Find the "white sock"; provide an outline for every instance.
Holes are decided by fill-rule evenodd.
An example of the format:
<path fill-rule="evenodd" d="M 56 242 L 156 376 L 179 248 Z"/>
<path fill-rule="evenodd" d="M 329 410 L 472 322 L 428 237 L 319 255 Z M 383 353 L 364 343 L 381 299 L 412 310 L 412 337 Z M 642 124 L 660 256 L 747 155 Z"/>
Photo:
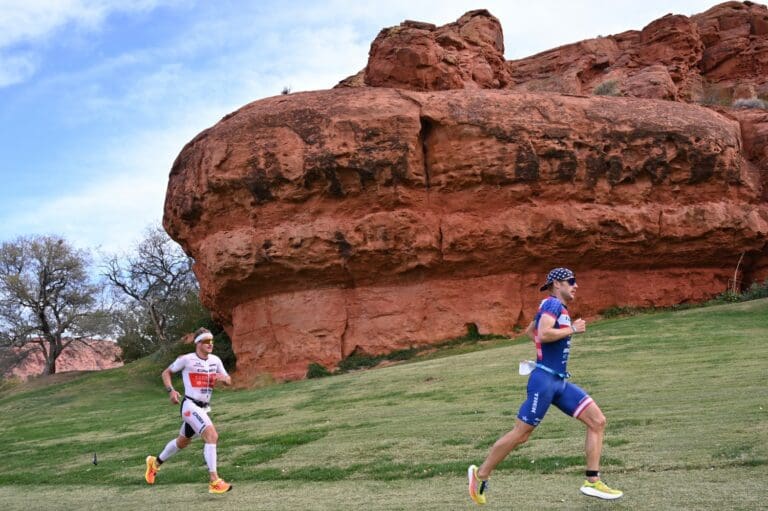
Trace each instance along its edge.
<path fill-rule="evenodd" d="M 180 450 L 177 445 L 177 440 L 173 439 L 168 443 L 158 457 L 158 461 L 162 462 L 166 461 Z"/>
<path fill-rule="evenodd" d="M 217 445 L 213 444 L 205 443 L 203 451 L 204 457 L 208 467 L 209 472 L 217 472 Z"/>

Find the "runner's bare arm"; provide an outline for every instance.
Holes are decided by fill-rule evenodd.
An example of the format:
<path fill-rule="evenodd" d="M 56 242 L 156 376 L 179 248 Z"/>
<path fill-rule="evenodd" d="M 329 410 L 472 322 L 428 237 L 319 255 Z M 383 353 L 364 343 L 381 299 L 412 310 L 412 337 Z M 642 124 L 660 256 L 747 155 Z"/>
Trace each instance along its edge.
<path fill-rule="evenodd" d="M 577 332 L 584 332 L 586 328 L 586 322 L 582 319 L 575 320 L 573 328 L 568 327 L 562 328 L 554 328 L 555 322 L 555 318 L 547 314 L 542 314 L 542 315 L 539 321 L 539 340 L 544 343 L 554 342 L 564 338 Z"/>
<path fill-rule="evenodd" d="M 179 393 L 173 388 L 172 383 L 172 373 L 168 367 L 161 374 L 162 380 L 166 390 L 169 394 L 170 401 L 174 404 L 179 404 Z"/>

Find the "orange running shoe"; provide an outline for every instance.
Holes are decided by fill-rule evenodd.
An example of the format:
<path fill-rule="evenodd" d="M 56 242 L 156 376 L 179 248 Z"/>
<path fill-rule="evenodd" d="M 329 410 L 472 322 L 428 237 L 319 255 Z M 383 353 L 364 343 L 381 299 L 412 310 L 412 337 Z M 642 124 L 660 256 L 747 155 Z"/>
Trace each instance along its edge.
<path fill-rule="evenodd" d="M 224 480 L 220 478 L 209 483 L 209 493 L 216 494 L 220 494 L 228 492 L 232 489 L 232 485 L 224 481 Z"/>
<path fill-rule="evenodd" d="M 145 479 L 147 483 L 151 485 L 155 483 L 155 478 L 159 467 L 156 462 L 156 457 L 149 455 L 146 459 L 146 464 Z"/>

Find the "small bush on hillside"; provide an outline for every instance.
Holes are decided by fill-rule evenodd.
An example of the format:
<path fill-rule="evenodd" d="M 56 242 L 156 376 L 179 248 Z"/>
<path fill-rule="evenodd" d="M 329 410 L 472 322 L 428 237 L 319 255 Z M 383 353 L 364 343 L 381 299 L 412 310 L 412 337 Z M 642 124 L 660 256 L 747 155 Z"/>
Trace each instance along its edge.
<path fill-rule="evenodd" d="M 384 355 L 386 359 L 396 361 L 408 360 L 412 358 L 417 355 L 420 350 L 417 348 L 409 348 L 405 349 L 397 350 Z"/>
<path fill-rule="evenodd" d="M 595 95 L 606 96 L 619 96 L 620 92 L 618 82 L 615 80 L 610 80 L 603 82 L 594 88 L 593 92 Z"/>
<path fill-rule="evenodd" d="M 751 285 L 749 289 L 742 293 L 746 300 L 750 300 L 764 298 L 768 298 L 768 278 L 762 284 L 754 283 Z"/>
<path fill-rule="evenodd" d="M 729 290 L 722 293 L 711 301 L 715 303 L 727 303 L 748 301 L 768 297 L 768 279 L 761 284 L 759 283 L 754 283 L 746 290 L 740 293 L 734 293 L 733 291 Z"/>
<path fill-rule="evenodd" d="M 757 98 L 742 98 L 734 101 L 732 105 L 734 108 L 753 109 L 768 109 L 768 102 L 762 100 Z"/>
<path fill-rule="evenodd" d="M 333 375 L 332 373 L 322 365 L 314 362 L 310 363 L 307 369 L 306 378 L 308 379 L 319 378 Z"/>
<path fill-rule="evenodd" d="M 345 372 L 373 367 L 380 363 L 386 357 L 383 355 L 377 355 L 355 354 L 354 353 L 342 360 L 337 365 L 339 372 Z"/>
<path fill-rule="evenodd" d="M 717 303 L 734 303 L 742 301 L 740 293 L 736 293 L 730 290 L 727 290 L 716 297 L 711 301 Z"/>
<path fill-rule="evenodd" d="M 467 333 L 464 339 L 471 340 L 475 340 L 481 338 L 477 324 L 473 323 L 468 323 L 465 325 L 467 329 Z"/>

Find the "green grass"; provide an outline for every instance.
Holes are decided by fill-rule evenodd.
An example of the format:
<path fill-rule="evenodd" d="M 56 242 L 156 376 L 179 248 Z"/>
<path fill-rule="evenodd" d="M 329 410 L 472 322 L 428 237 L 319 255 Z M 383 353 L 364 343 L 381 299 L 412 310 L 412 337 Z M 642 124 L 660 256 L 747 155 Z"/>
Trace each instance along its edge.
<path fill-rule="evenodd" d="M 174 509 L 439 510 L 472 508 L 465 490 L 466 465 L 481 462 L 493 442 L 511 427 L 525 391 L 525 378 L 516 375 L 518 361 L 533 356 L 531 342 L 496 341 L 461 347 L 389 367 L 248 390 L 217 390 L 212 414 L 220 434 L 218 460 L 221 475 L 234 483 L 234 491 L 221 497 L 206 494 L 206 472 L 199 440 L 164 465 L 153 488 L 143 482 L 144 457 L 158 452 L 179 430 L 178 408 L 170 405 L 160 383 L 158 363 L 146 359 L 116 370 L 55 379 L 56 386 L 41 380 L 2 390 L 0 413 L 4 433 L 0 474 L 0 509 Z M 761 509 L 768 499 L 768 298 L 749 302 L 612 319 L 590 324 L 588 332 L 575 338 L 570 366 L 574 381 L 589 391 L 608 417 L 602 469 L 608 483 L 626 491 L 625 498 L 611 504 L 581 496 L 577 490 L 583 478 L 584 426 L 553 409 L 529 441 L 505 460 L 494 474 L 488 509 Z M 90 463 L 96 452 L 99 464 Z"/>

